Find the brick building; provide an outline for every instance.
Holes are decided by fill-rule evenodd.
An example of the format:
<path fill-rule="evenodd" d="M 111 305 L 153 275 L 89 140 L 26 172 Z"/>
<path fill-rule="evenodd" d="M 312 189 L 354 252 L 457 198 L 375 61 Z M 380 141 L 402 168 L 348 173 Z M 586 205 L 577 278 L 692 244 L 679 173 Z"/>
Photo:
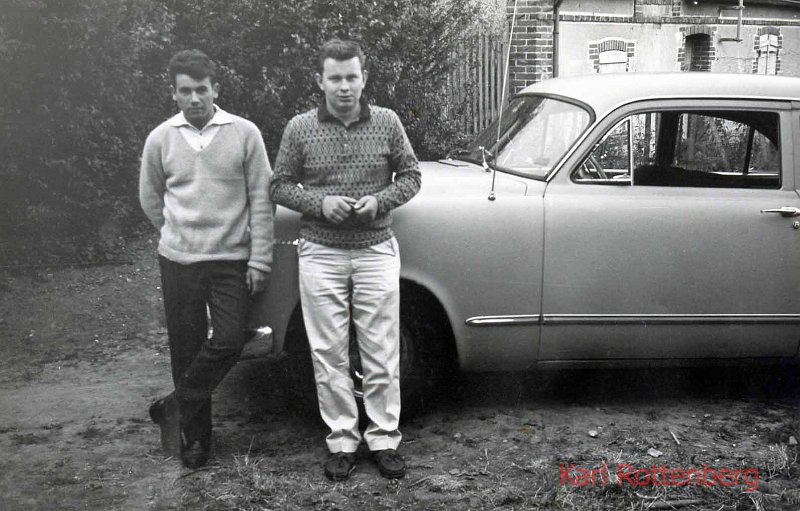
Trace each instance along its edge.
<path fill-rule="evenodd" d="M 610 72 L 677 71 L 700 71 L 774 74 L 800 76 L 800 0 L 517 0 L 517 15 L 511 40 L 510 89 L 515 93 L 526 85 L 557 75 L 562 76 Z M 507 0 L 506 10 L 510 18 L 514 8 L 514 0 Z"/>

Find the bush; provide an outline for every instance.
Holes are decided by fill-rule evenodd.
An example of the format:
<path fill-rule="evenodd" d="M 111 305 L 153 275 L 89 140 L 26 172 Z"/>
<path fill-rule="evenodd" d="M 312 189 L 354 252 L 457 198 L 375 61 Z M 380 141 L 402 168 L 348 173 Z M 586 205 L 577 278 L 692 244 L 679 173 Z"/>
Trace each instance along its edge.
<path fill-rule="evenodd" d="M 0 230 L 6 253 L 14 251 L 10 243 L 39 245 L 39 250 L 78 252 L 95 237 L 104 220 L 120 221 L 132 216 L 142 132 L 163 114 L 164 104 L 153 103 L 163 78 L 154 74 L 148 62 L 161 61 L 168 55 L 171 29 L 170 18 L 165 9 L 147 0 L 120 2 L 112 0 L 50 1 L 8 0 L 0 15 L 0 64 L 3 70 L 0 85 L 7 101 L 0 103 L 0 137 L 5 141 L 0 147 L 0 198 L 7 207 Z"/>
<path fill-rule="evenodd" d="M 143 221 L 137 202 L 138 160 L 146 133 L 176 110 L 169 94 L 166 64 L 172 52 L 186 48 L 202 48 L 222 66 L 220 106 L 254 121 L 262 130 L 271 157 L 274 161 L 284 125 L 294 115 L 315 105 L 321 99 L 314 80 L 317 47 L 332 36 L 359 40 L 367 52 L 369 77 L 365 94 L 375 103 L 397 110 L 420 158 L 441 157 L 462 134 L 446 117 L 444 87 L 461 36 L 485 16 L 478 0 L 436 0 L 425 4 L 416 0 L 327 0 L 184 0 L 7 0 L 0 14 L 0 64 L 4 70 L 0 85 L 8 101 L 0 103 L 0 197 L 8 211 L 0 226 L 0 256 L 23 241 L 53 247 L 53 240 L 68 240 L 73 255 L 95 257 L 98 252 L 89 246 L 101 232 L 117 232 L 108 223 L 130 229 Z"/>
<path fill-rule="evenodd" d="M 367 54 L 368 83 L 365 93 L 374 103 L 395 109 L 405 124 L 413 145 L 421 157 L 442 157 L 450 138 L 457 138 L 458 134 L 445 115 L 444 87 L 448 73 L 455 63 L 452 57 L 466 31 L 479 17 L 481 1 L 449 0 L 427 3 L 416 0 L 341 0 L 335 3 L 319 0 L 300 0 L 293 2 L 270 0 L 260 1 L 187 1 L 177 7 L 175 36 L 184 47 L 199 47 L 224 64 L 223 90 L 220 101 L 238 113 L 248 116 L 261 127 L 271 156 L 276 154 L 283 128 L 292 116 L 316 105 L 321 99 L 313 77 L 317 69 L 316 52 L 324 41 L 333 37 L 353 39 L 361 42 Z M 434 142 L 430 134 L 437 134 L 440 138 Z"/>

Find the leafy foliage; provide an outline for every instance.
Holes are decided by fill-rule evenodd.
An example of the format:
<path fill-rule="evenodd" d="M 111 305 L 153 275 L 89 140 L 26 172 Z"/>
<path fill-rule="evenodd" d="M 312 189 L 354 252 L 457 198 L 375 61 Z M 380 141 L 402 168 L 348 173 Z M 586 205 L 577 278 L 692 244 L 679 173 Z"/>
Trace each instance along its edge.
<path fill-rule="evenodd" d="M 317 68 L 316 49 L 333 36 L 361 41 L 367 55 L 368 83 L 366 93 L 373 102 L 395 109 L 404 121 L 417 151 L 423 158 L 441 155 L 426 139 L 426 132 L 450 132 L 444 112 L 443 87 L 448 73 L 454 62 L 451 57 L 468 29 L 477 21 L 480 2 L 446 0 L 427 4 L 414 0 L 300 0 L 290 3 L 276 0 L 256 1 L 242 0 L 229 2 L 179 0 L 175 5 L 177 14 L 175 34 L 185 47 L 198 47 L 223 62 L 225 74 L 221 101 L 237 112 L 248 116 L 262 128 L 271 156 L 277 151 L 283 127 L 292 116 L 313 106 L 320 100 L 314 78 Z"/>
<path fill-rule="evenodd" d="M 7 208 L 0 226 L 0 257 L 23 240 L 63 253 L 47 241 L 81 233 L 90 234 L 76 254 L 87 259 L 96 256 L 90 243 L 103 228 L 112 233 L 142 222 L 137 200 L 138 159 L 146 133 L 173 112 L 165 66 L 172 52 L 186 48 L 201 48 L 219 63 L 222 71 L 220 103 L 223 108 L 251 119 L 262 129 L 270 156 L 274 159 L 286 121 L 320 101 L 314 78 L 317 48 L 331 36 L 360 40 L 366 51 L 369 77 L 366 94 L 374 102 L 397 110 L 420 157 L 440 157 L 461 133 L 445 116 L 444 83 L 463 35 L 487 17 L 477 0 L 336 0 L 96 0 L 4 0 L 0 15 L 0 85 L 5 99 L 0 104 L 0 198 Z"/>
<path fill-rule="evenodd" d="M 141 133 L 162 114 L 164 106 L 152 103 L 162 80 L 149 63 L 166 59 L 170 43 L 171 18 L 164 8 L 146 0 L 135 0 L 122 3 L 113 0 L 51 1 L 9 0 L 0 12 L 0 88 L 4 91 L 5 101 L 0 104 L 0 138 L 5 141 L 0 147 L 0 199 L 6 206 L 0 233 L 6 249 L 12 244 L 29 243 L 43 251 L 63 252 L 63 248 L 50 241 L 63 239 L 62 233 L 97 233 L 104 220 L 111 218 L 123 219 L 132 216 L 137 181 L 135 168 L 141 143 Z M 75 254 L 87 258 L 94 255 L 84 242 Z"/>

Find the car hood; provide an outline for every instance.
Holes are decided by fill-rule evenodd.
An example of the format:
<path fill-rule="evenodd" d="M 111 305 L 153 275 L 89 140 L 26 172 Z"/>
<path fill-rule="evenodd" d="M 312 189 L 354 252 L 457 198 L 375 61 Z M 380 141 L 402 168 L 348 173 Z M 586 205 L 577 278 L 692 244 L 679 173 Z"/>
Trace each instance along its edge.
<path fill-rule="evenodd" d="M 437 162 L 425 161 L 419 163 L 422 180 L 421 195 L 438 194 L 454 195 L 489 194 L 492 188 L 492 172 L 488 172 L 478 165 L 459 160 L 441 160 Z M 546 183 L 518 177 L 500 172 L 496 172 L 494 190 L 497 195 L 506 194 L 527 195 L 529 187 L 543 188 Z"/>

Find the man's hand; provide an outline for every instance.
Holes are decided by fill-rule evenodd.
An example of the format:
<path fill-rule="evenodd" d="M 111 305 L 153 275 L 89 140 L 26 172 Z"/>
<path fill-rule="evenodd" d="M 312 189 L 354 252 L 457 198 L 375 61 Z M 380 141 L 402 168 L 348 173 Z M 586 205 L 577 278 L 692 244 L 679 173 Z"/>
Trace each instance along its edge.
<path fill-rule="evenodd" d="M 353 204 L 353 211 L 359 221 L 363 223 L 371 222 L 376 216 L 378 209 L 378 203 L 376 198 L 371 195 L 366 195 Z"/>
<path fill-rule="evenodd" d="M 251 295 L 257 294 L 263 291 L 265 288 L 269 277 L 268 273 L 252 267 L 248 267 L 246 277 L 246 282 Z"/>
<path fill-rule="evenodd" d="M 356 203 L 356 200 L 350 197 L 330 195 L 325 197 L 322 204 L 322 213 L 325 218 L 335 224 L 339 224 L 349 217 L 353 207 Z"/>

